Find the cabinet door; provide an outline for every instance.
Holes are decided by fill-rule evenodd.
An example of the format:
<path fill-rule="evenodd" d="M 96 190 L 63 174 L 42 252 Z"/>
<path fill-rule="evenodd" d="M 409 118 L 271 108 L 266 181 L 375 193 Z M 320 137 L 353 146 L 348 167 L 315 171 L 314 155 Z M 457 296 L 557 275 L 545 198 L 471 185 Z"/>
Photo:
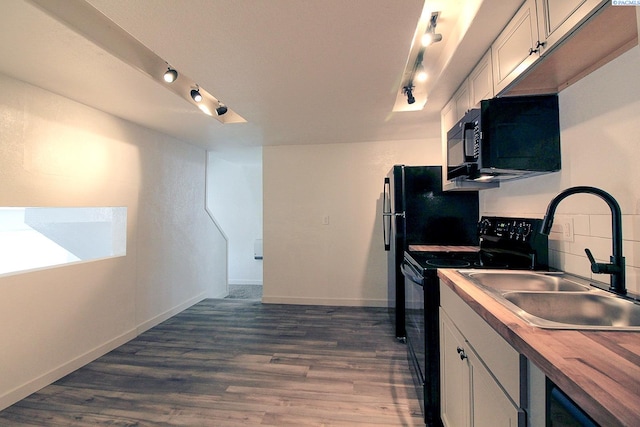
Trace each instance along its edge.
<path fill-rule="evenodd" d="M 441 111 L 441 155 L 442 177 L 443 184 L 448 183 L 447 176 L 447 132 L 457 123 L 457 119 L 455 116 L 455 103 L 453 97 L 443 108 Z"/>
<path fill-rule="evenodd" d="M 468 85 L 468 80 L 466 79 L 461 85 L 458 89 L 454 96 L 455 103 L 456 107 L 456 122 L 463 117 L 466 112 L 470 109 L 470 97 Z"/>
<path fill-rule="evenodd" d="M 464 339 L 444 311 L 440 308 L 440 334 L 441 356 L 441 417 L 445 427 L 470 427 L 470 417 L 469 413 L 470 403 L 469 365 L 464 352 Z M 462 350 L 463 359 L 459 350 Z"/>
<path fill-rule="evenodd" d="M 473 427 L 493 427 L 497 426 L 514 427 L 518 426 L 519 414 L 519 408 L 509 399 L 505 393 L 499 386 L 477 356 L 471 349 L 467 348 L 466 353 L 469 362 L 469 366 L 471 389 L 471 417 Z M 524 412 L 522 419 L 524 422 Z"/>
<path fill-rule="evenodd" d="M 458 119 L 456 116 L 456 107 L 455 100 L 452 98 L 443 108 L 441 111 L 441 130 L 444 137 L 444 141 L 446 142 L 446 133 L 457 123 Z"/>
<path fill-rule="evenodd" d="M 594 11 L 599 7 L 608 2 L 601 0 L 537 0 L 538 31 L 541 40 L 545 42 L 542 53 L 543 53 L 556 43 L 561 40 L 586 19 Z"/>
<path fill-rule="evenodd" d="M 511 83 L 539 58 L 539 54 L 532 51 L 537 49 L 538 38 L 536 9 L 535 0 L 527 0 L 503 31 L 494 42 L 491 48 L 493 67 L 494 89 L 496 94 L 500 94 Z"/>
<path fill-rule="evenodd" d="M 471 108 L 480 108 L 480 100 L 492 98 L 494 94 L 493 87 L 493 77 L 491 59 L 491 50 L 489 50 L 479 62 L 469 76 L 469 83 L 471 103 Z"/>

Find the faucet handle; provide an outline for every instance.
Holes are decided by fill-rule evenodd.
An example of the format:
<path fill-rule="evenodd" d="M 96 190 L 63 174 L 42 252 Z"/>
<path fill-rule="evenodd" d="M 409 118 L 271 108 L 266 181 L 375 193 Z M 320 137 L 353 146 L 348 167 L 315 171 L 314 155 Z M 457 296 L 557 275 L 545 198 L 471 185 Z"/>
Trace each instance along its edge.
<path fill-rule="evenodd" d="M 584 249 L 584 250 L 591 265 L 591 269 L 593 273 L 599 273 L 599 271 L 595 271 L 598 269 L 598 264 L 593 256 L 591 251 L 587 248 Z"/>
<path fill-rule="evenodd" d="M 591 265 L 591 271 L 596 274 L 610 274 L 615 273 L 620 271 L 620 267 L 615 264 L 597 263 L 591 252 L 589 248 L 585 248 L 585 252 L 588 258 Z"/>

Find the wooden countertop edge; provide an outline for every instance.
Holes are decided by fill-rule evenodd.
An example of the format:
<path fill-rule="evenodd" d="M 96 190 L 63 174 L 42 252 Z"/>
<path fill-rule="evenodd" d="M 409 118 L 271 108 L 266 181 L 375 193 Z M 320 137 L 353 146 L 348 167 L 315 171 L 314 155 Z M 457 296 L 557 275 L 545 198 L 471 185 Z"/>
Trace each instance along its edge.
<path fill-rule="evenodd" d="M 438 275 L 450 288 L 518 351 L 534 363 L 573 400 L 603 426 L 640 426 L 640 332 L 555 330 L 543 329 L 531 326 L 463 276 L 453 269 L 438 269 Z"/>

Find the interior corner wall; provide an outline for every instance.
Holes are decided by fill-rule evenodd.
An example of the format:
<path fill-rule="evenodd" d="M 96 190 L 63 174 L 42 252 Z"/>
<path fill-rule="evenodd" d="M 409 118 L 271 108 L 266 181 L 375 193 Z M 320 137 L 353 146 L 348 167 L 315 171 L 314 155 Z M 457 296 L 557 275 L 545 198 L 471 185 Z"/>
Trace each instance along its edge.
<path fill-rule="evenodd" d="M 251 162 L 236 162 L 228 161 L 217 156 L 215 152 L 208 152 L 207 179 L 207 206 L 228 240 L 228 283 L 239 285 L 263 285 L 263 259 L 255 259 L 254 252 L 256 240 L 263 238 L 262 173 L 261 163 Z"/>
<path fill-rule="evenodd" d="M 616 198 L 622 210 L 623 236 L 623 248 L 626 261 L 627 289 L 640 294 L 640 185 L 640 139 L 640 82 L 637 77 L 640 66 L 640 47 L 636 46 L 606 65 L 559 93 L 560 110 L 562 170 L 556 173 L 504 183 L 499 188 L 480 192 L 481 210 L 484 215 L 524 216 L 542 218 L 551 199 L 566 188 L 581 185 L 600 187 Z M 561 225 L 568 222 L 573 229 L 571 240 L 550 240 L 551 264 L 555 268 L 605 283 L 609 282 L 608 275 L 592 274 L 583 248 L 590 248 L 599 262 L 608 262 L 612 252 L 610 211 L 605 202 L 591 195 L 573 195 L 562 201 L 558 207 L 554 224 Z"/>
<path fill-rule="evenodd" d="M 215 296 L 224 285 L 224 247 L 217 229 L 206 212 L 204 199 L 206 150 L 138 126 L 6 76 L 0 75 L 0 206 L 52 206 L 57 207 L 122 206 L 127 208 L 127 247 L 125 256 L 0 276 L 0 343 L 0 410 L 134 337 L 139 333 L 208 296 Z"/>
<path fill-rule="evenodd" d="M 440 139 L 285 146 L 267 146 L 263 148 L 264 224 L 264 274 L 263 303 L 315 304 L 351 306 L 387 306 L 387 255 L 384 251 L 381 214 L 383 183 L 384 178 L 394 164 L 419 165 L 439 165 L 441 160 Z"/>

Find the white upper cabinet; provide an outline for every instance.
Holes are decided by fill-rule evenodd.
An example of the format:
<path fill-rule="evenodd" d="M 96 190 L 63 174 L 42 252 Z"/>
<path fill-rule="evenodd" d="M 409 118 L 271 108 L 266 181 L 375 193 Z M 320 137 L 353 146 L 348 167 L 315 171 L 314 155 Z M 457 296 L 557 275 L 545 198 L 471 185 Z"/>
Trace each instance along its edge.
<path fill-rule="evenodd" d="M 456 121 L 464 116 L 465 113 L 469 110 L 471 106 L 470 101 L 470 94 L 468 84 L 468 80 L 465 81 L 459 88 L 453 97 L 455 105 L 456 113 Z"/>
<path fill-rule="evenodd" d="M 481 100 L 504 95 L 527 95 L 557 93 L 638 44 L 638 29 L 640 25 L 640 12 L 636 14 L 635 8 L 611 6 L 611 0 L 526 0 L 493 42 L 488 51 L 467 76 L 441 112 L 443 167 L 443 181 L 445 190 L 467 190 L 454 185 L 446 179 L 447 131 L 471 108 L 478 108 Z"/>
<path fill-rule="evenodd" d="M 491 48 L 493 67 L 494 90 L 497 95 L 501 92 L 539 58 L 539 45 L 536 4 L 534 0 L 527 0 L 503 31 L 494 42 Z"/>
<path fill-rule="evenodd" d="M 489 49 L 469 75 L 462 83 L 446 106 L 441 111 L 442 131 L 445 133 L 460 120 L 469 109 L 480 107 L 480 100 L 494 98 L 493 77 L 491 58 L 491 52 Z"/>
<path fill-rule="evenodd" d="M 445 106 L 441 111 L 441 132 L 444 137 L 444 142 L 446 142 L 446 135 L 449 130 L 456 124 L 458 120 L 455 100 L 453 97 Z"/>
<path fill-rule="evenodd" d="M 484 99 L 489 99 L 494 97 L 493 76 L 491 58 L 491 50 L 489 50 L 479 62 L 469 76 L 469 87 L 471 108 L 480 108 L 480 101 Z"/>
<path fill-rule="evenodd" d="M 554 45 L 561 40 L 587 18 L 591 12 L 608 1 L 598 0 L 537 0 L 538 32 L 542 43 L 541 50 L 542 55 Z"/>

